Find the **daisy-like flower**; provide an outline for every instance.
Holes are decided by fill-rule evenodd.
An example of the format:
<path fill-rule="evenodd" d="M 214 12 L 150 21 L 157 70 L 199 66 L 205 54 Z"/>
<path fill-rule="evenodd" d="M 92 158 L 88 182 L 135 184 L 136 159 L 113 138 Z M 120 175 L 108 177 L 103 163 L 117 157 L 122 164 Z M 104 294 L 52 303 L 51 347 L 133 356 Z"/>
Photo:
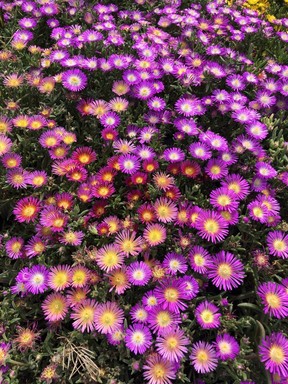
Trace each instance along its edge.
<path fill-rule="evenodd" d="M 192 119 L 178 118 L 174 120 L 174 124 L 177 130 L 186 134 L 189 136 L 198 135 L 198 130 L 195 121 Z"/>
<path fill-rule="evenodd" d="M 211 158 L 212 154 L 211 150 L 210 149 L 206 144 L 199 142 L 195 143 L 192 143 L 189 147 L 189 151 L 192 157 L 202 160 L 206 160 Z"/>
<path fill-rule="evenodd" d="M 61 320 L 63 320 L 66 315 L 68 310 L 68 306 L 66 298 L 62 295 L 58 293 L 50 293 L 52 294 L 48 295 L 41 306 L 45 315 L 45 319 L 49 321 L 50 322 L 55 322 Z"/>
<path fill-rule="evenodd" d="M 156 342 L 156 350 L 165 360 L 177 362 L 181 360 L 188 351 L 187 346 L 190 342 L 184 331 L 177 327 L 172 328 L 164 331 L 161 335 L 157 337 Z"/>
<path fill-rule="evenodd" d="M 13 169 L 21 166 L 22 157 L 19 155 L 15 153 L 7 153 L 2 157 L 1 161 L 3 165 L 6 169 Z"/>
<path fill-rule="evenodd" d="M 270 254 L 277 257 L 285 259 L 288 258 L 288 235 L 281 231 L 273 231 L 269 233 L 267 237 L 267 243 L 269 251 Z"/>
<path fill-rule="evenodd" d="M 142 324 L 134 324 L 127 329 L 125 339 L 125 344 L 129 350 L 135 353 L 136 354 L 142 354 L 151 346 L 152 342 L 152 338 L 151 333 L 148 327 Z"/>
<path fill-rule="evenodd" d="M 61 212 L 54 207 L 52 206 L 53 207 L 48 207 L 42 210 L 41 214 L 40 215 L 40 222 L 43 226 L 48 227 L 50 227 L 52 232 L 62 232 L 64 229 L 66 225 L 68 218 L 65 214 Z"/>
<path fill-rule="evenodd" d="M 115 128 L 119 126 L 121 120 L 120 119 L 119 115 L 114 112 L 107 112 L 107 113 L 101 116 L 100 119 L 100 123 L 106 128 Z"/>
<path fill-rule="evenodd" d="M 123 253 L 121 253 L 118 245 L 113 244 L 109 244 L 105 246 L 104 246 L 97 251 L 95 259 L 98 266 L 103 270 L 107 272 L 113 271 L 114 270 L 122 266 L 124 258 L 124 257 Z"/>
<path fill-rule="evenodd" d="M 174 221 L 177 216 L 177 208 L 175 204 L 170 200 L 164 198 L 160 198 L 155 201 L 154 206 L 155 213 L 157 218 L 160 222 L 162 222 L 166 223 Z"/>
<path fill-rule="evenodd" d="M 176 162 L 180 162 L 184 160 L 185 158 L 185 154 L 181 149 L 177 148 L 168 148 L 163 152 L 163 156 L 165 160 L 172 163 Z"/>
<path fill-rule="evenodd" d="M 171 176 L 162 172 L 158 172 L 153 176 L 153 180 L 156 187 L 164 191 L 166 191 L 170 188 L 175 184 L 175 179 Z"/>
<path fill-rule="evenodd" d="M 189 254 L 189 260 L 191 268 L 196 272 L 201 274 L 205 274 L 207 271 L 211 263 L 211 257 L 209 253 L 203 247 L 199 246 L 195 246 L 190 249 Z"/>
<path fill-rule="evenodd" d="M 20 167 L 15 167 L 17 168 L 10 169 L 7 173 L 7 180 L 8 184 L 17 189 L 20 188 L 26 188 L 28 184 L 29 177 L 29 173 L 25 170 Z"/>
<path fill-rule="evenodd" d="M 179 273 L 184 274 L 187 270 L 188 268 L 186 260 L 183 256 L 176 253 L 168 253 L 165 257 L 163 261 L 163 267 L 166 268 L 171 275 L 176 275 L 178 271 Z"/>
<path fill-rule="evenodd" d="M 262 202 L 257 199 L 248 204 L 247 208 L 248 208 L 250 216 L 254 219 L 252 220 L 258 221 L 261 223 L 266 223 L 268 216 L 268 209 L 264 204 L 263 206 Z"/>
<path fill-rule="evenodd" d="M 64 87 L 70 91 L 77 92 L 82 90 L 86 87 L 87 83 L 87 78 L 86 76 L 81 70 L 77 69 L 73 69 L 63 72 L 62 77 L 62 83 Z"/>
<path fill-rule="evenodd" d="M 201 101 L 196 98 L 182 97 L 176 102 L 175 107 L 176 111 L 180 114 L 184 115 L 186 117 L 192 116 L 199 115 L 203 114 L 205 111 L 205 107 L 202 105 Z"/>
<path fill-rule="evenodd" d="M 71 274 L 71 270 L 70 266 L 66 265 L 59 265 L 51 268 L 48 277 L 48 284 L 50 288 L 56 291 L 60 291 L 70 286 Z"/>
<path fill-rule="evenodd" d="M 148 312 L 144 307 L 142 304 L 139 303 L 132 307 L 130 312 L 131 318 L 133 322 L 142 323 L 147 323 L 148 316 Z"/>
<path fill-rule="evenodd" d="M 0 134 L 3 136 L 7 134 L 7 133 L 12 131 L 12 123 L 10 119 L 9 119 L 5 116 L 0 115 Z"/>
<path fill-rule="evenodd" d="M 17 259 L 22 257 L 23 256 L 24 246 L 24 240 L 20 237 L 13 237 L 7 241 L 5 245 L 5 249 L 8 256 L 9 257 L 13 259 Z"/>
<path fill-rule="evenodd" d="M 18 201 L 13 211 L 14 215 L 16 216 L 16 220 L 21 223 L 23 222 L 27 222 L 34 221 L 38 214 L 40 210 L 41 204 L 39 200 L 33 197 L 27 197 Z"/>
<path fill-rule="evenodd" d="M 90 270 L 85 267 L 81 265 L 77 265 L 70 269 L 70 278 L 71 286 L 75 288 L 81 288 L 85 286 L 88 283 L 90 275 Z"/>
<path fill-rule="evenodd" d="M 161 356 L 157 354 L 151 354 L 147 359 L 143 367 L 143 371 L 144 371 L 143 375 L 148 384 L 172 384 L 172 380 L 176 379 L 176 370 L 174 362 L 171 362 L 165 359 Z"/>
<path fill-rule="evenodd" d="M 150 81 L 144 81 L 142 82 L 141 82 L 135 86 L 133 92 L 135 97 L 141 100 L 147 100 L 155 95 L 156 92 L 155 89 Z"/>
<path fill-rule="evenodd" d="M 140 168 L 140 162 L 138 156 L 133 155 L 129 154 L 124 154 L 126 155 L 121 155 L 118 160 L 119 162 L 120 170 L 124 173 L 130 174 L 131 175 L 138 171 Z"/>
<path fill-rule="evenodd" d="M 109 291 L 112 291 L 114 288 L 116 293 L 120 295 L 124 293 L 126 289 L 130 287 L 130 284 L 128 280 L 127 270 L 125 266 L 121 267 L 123 268 L 119 268 L 110 272 L 108 276 L 111 287 Z"/>
<path fill-rule="evenodd" d="M 33 294 L 43 293 L 48 287 L 48 275 L 49 271 L 48 270 L 45 266 L 41 265 L 34 265 L 29 271 L 28 277 L 26 283 L 27 290 Z"/>
<path fill-rule="evenodd" d="M 133 285 L 138 286 L 142 286 L 146 285 L 152 276 L 152 272 L 150 268 L 146 263 L 142 261 L 138 262 L 137 261 L 130 264 L 127 269 L 127 273 L 129 282 Z"/>
<path fill-rule="evenodd" d="M 225 334 L 219 335 L 218 335 L 214 344 L 216 351 L 216 355 L 220 360 L 225 361 L 229 359 L 233 359 L 238 355 L 240 351 L 240 347 L 238 343 L 234 337 L 226 333 Z"/>
<path fill-rule="evenodd" d="M 81 231 L 73 231 L 72 230 L 62 233 L 59 239 L 59 242 L 66 245 L 70 245 L 77 246 L 81 244 L 84 237 L 84 233 Z"/>
<path fill-rule="evenodd" d="M 221 315 L 217 306 L 207 301 L 204 301 L 197 306 L 195 310 L 195 317 L 197 321 L 200 325 L 202 329 L 206 329 L 217 328 L 220 326 L 220 321 Z"/>
<path fill-rule="evenodd" d="M 213 257 L 211 265 L 209 265 L 208 276 L 212 281 L 213 284 L 220 289 L 231 290 L 242 284 L 245 275 L 244 272 L 244 267 L 241 261 L 237 259 L 234 255 L 229 252 L 221 251 Z"/>
<path fill-rule="evenodd" d="M 86 287 L 82 287 L 84 288 L 77 288 L 69 290 L 67 290 L 66 296 L 67 298 L 67 302 L 70 307 L 73 308 L 77 306 L 83 302 L 87 297 L 88 292 L 89 294 L 89 289 Z"/>
<path fill-rule="evenodd" d="M 159 335 L 163 333 L 163 331 L 167 330 L 174 326 L 176 326 L 181 323 L 180 313 L 175 313 L 168 309 L 167 308 L 165 309 L 161 306 L 157 305 L 157 306 L 152 308 L 148 313 L 148 322 L 149 326 L 153 332 L 159 334 Z M 155 294 L 155 296 L 158 302 L 158 300 L 156 296 Z"/>
<path fill-rule="evenodd" d="M 267 282 L 259 285 L 258 291 L 257 292 L 264 306 L 264 313 L 268 314 L 275 317 L 279 319 L 284 318 L 288 316 L 288 296 L 286 290 L 282 285 L 272 282 Z"/>
<path fill-rule="evenodd" d="M 181 173 L 185 176 L 189 178 L 195 178 L 200 174 L 201 170 L 199 164 L 194 161 L 187 160 L 180 163 L 182 164 L 180 165 L 181 169 Z"/>
<path fill-rule="evenodd" d="M 57 364 L 50 364 L 44 368 L 40 376 L 40 380 L 50 384 L 50 383 L 59 378 L 59 376 L 56 371 L 58 366 Z"/>
<path fill-rule="evenodd" d="M 190 356 L 191 363 L 195 370 L 199 373 L 207 373 L 215 370 L 217 366 L 218 362 L 218 360 L 216 356 L 216 352 L 213 346 L 210 344 L 203 341 L 195 342 L 192 346 L 192 350 Z"/>
<path fill-rule="evenodd" d="M 47 173 L 44 171 L 35 171 L 30 173 L 27 179 L 27 182 L 35 188 L 37 188 L 41 187 L 47 183 Z"/>
<path fill-rule="evenodd" d="M 239 175 L 235 174 L 231 174 L 224 178 L 226 179 L 221 181 L 221 186 L 224 187 L 233 192 L 236 197 L 241 200 L 245 198 L 249 193 L 250 189 L 249 187 L 249 183 Z"/>
<path fill-rule="evenodd" d="M 164 226 L 159 224 L 148 224 L 143 233 L 143 237 L 147 242 L 150 246 L 154 246 L 158 245 L 162 243 L 166 240 L 166 230 Z"/>
<path fill-rule="evenodd" d="M 235 195 L 233 191 L 229 190 L 228 188 L 222 187 L 223 188 L 218 188 L 212 191 L 210 195 L 210 202 L 213 207 L 217 209 L 222 211 L 224 210 L 230 212 L 231 212 L 237 209 L 239 204 Z"/>
<path fill-rule="evenodd" d="M 184 293 L 185 299 L 190 300 L 191 300 L 196 297 L 199 291 L 199 285 L 196 279 L 191 276 L 186 276 L 188 275 L 181 277 L 185 289 Z"/>
<path fill-rule="evenodd" d="M 9 139 L 6 135 L 0 134 L 0 157 L 9 152 L 13 144 L 10 138 Z"/>
<path fill-rule="evenodd" d="M 5 364 L 8 357 L 8 355 L 10 348 L 10 344 L 2 342 L 0 344 L 0 366 L 3 370 L 3 365 L 5 368 Z"/>
<path fill-rule="evenodd" d="M 158 305 L 158 301 L 155 295 L 154 290 L 152 290 L 147 292 L 146 292 L 142 299 L 142 303 L 143 303 L 145 309 L 148 310 L 149 310 L 157 306 Z"/>
<path fill-rule="evenodd" d="M 214 211 L 208 211 L 202 211 L 199 215 L 195 222 L 195 226 L 198 231 L 199 236 L 205 239 L 214 243 L 221 241 L 228 235 L 228 224 L 222 216 L 218 213 Z"/>
<path fill-rule="evenodd" d="M 25 254 L 29 257 L 34 257 L 42 254 L 46 248 L 46 244 L 44 240 L 40 237 L 37 235 L 35 236 L 34 236 L 30 239 L 25 247 Z"/>
<path fill-rule="evenodd" d="M 277 172 L 270 164 L 263 162 L 257 162 L 255 166 L 257 173 L 258 176 L 263 178 L 265 179 L 269 179 L 274 177 L 277 176 Z"/>
<path fill-rule="evenodd" d="M 184 283 L 181 279 L 173 279 L 166 278 L 168 279 L 163 279 L 155 289 L 155 295 L 159 303 L 164 309 L 168 309 L 175 313 L 179 313 L 185 309 L 188 305 L 183 301 L 186 300 L 185 291 L 186 287 Z"/>
<path fill-rule="evenodd" d="M 122 231 L 118 234 L 117 235 L 115 239 L 115 244 L 118 245 L 119 249 L 120 252 L 127 256 L 131 255 L 132 256 L 137 256 L 142 250 L 143 240 L 140 236 L 136 238 L 136 232 L 133 231 L 132 234 L 129 230 L 125 230 L 123 231 Z"/>
<path fill-rule="evenodd" d="M 101 333 L 106 334 L 111 333 L 120 328 L 121 328 L 123 321 L 124 317 L 124 313 L 122 309 L 114 302 L 107 302 L 98 305 L 95 315 L 95 329 Z"/>
<path fill-rule="evenodd" d="M 79 330 L 83 333 L 85 331 L 92 332 L 95 328 L 94 319 L 96 311 L 98 307 L 98 306 L 97 302 L 93 299 L 87 299 L 80 302 L 74 309 L 74 313 L 73 311 L 70 317 L 72 318 L 70 319 L 74 319 L 73 324 L 74 328 Z"/>
<path fill-rule="evenodd" d="M 41 332 L 35 332 L 35 322 L 34 325 L 30 328 L 22 328 L 24 327 L 17 326 L 17 335 L 18 335 L 13 341 L 16 343 L 17 347 L 20 351 L 20 352 L 24 352 L 30 349 L 33 349 L 37 340 L 39 339 L 40 333 Z"/>
<path fill-rule="evenodd" d="M 219 180 L 227 176 L 228 172 L 227 166 L 222 160 L 214 159 L 210 159 L 207 164 L 205 168 L 205 171 L 212 180 Z"/>
<path fill-rule="evenodd" d="M 79 165 L 85 166 L 95 161 L 96 159 L 96 155 L 95 151 L 93 151 L 91 147 L 78 147 L 72 154 L 71 158 L 77 162 L 78 162 Z"/>
<path fill-rule="evenodd" d="M 265 366 L 266 370 L 273 374 L 277 374 L 281 377 L 288 378 L 288 340 L 282 333 L 278 332 L 265 337 L 262 341 L 259 347 L 259 351 L 261 362 L 263 362 Z"/>

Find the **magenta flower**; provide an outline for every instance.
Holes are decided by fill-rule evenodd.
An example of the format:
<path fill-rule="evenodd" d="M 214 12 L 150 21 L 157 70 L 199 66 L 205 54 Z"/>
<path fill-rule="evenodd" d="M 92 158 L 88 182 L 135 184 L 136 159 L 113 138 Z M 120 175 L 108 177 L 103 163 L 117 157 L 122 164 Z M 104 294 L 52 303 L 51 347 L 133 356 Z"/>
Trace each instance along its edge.
<path fill-rule="evenodd" d="M 195 310 L 195 314 L 194 314 L 197 321 L 200 325 L 202 329 L 206 329 L 217 328 L 220 326 L 220 321 L 221 315 L 219 311 L 218 307 L 213 304 L 208 302 L 209 301 L 204 301 L 197 306 Z"/>
<path fill-rule="evenodd" d="M 187 347 L 190 343 L 190 341 L 183 330 L 177 327 L 175 327 L 164 331 L 161 335 L 157 337 L 156 342 L 156 350 L 165 360 L 177 362 L 181 360 L 188 351 Z"/>
<path fill-rule="evenodd" d="M 72 70 L 65 71 L 62 75 L 62 83 L 64 87 L 70 91 L 77 92 L 82 90 L 86 87 L 87 83 L 87 78 L 86 76 L 81 70 L 77 69 L 70 69 Z"/>
<path fill-rule="evenodd" d="M 137 261 L 130 264 L 127 269 L 127 273 L 129 282 L 133 285 L 138 286 L 142 286 L 146 285 L 152 276 L 152 272 L 150 268 L 146 263 L 142 261 L 138 262 Z"/>
<path fill-rule="evenodd" d="M 274 231 L 269 233 L 267 237 L 267 243 L 269 251 L 270 254 L 277 257 L 285 259 L 288 258 L 288 235 L 281 231 Z"/>
<path fill-rule="evenodd" d="M 190 356 L 191 363 L 195 370 L 200 373 L 207 373 L 212 371 L 216 369 L 218 362 L 218 361 L 214 347 L 210 344 L 203 341 L 200 341 L 193 344 L 192 345 L 192 350 Z"/>
<path fill-rule="evenodd" d="M 264 313 L 268 314 L 275 317 L 279 319 L 284 318 L 288 316 L 288 296 L 285 287 L 279 284 L 272 282 L 267 282 L 259 285 L 257 292 L 264 306 Z"/>
<path fill-rule="evenodd" d="M 142 324 L 134 324 L 127 329 L 125 339 L 125 344 L 129 350 L 130 350 L 136 354 L 142 354 L 151 346 L 152 342 L 152 336 L 150 331 L 148 327 Z"/>
<path fill-rule="evenodd" d="M 240 347 L 238 343 L 234 337 L 226 333 L 224 333 L 226 334 L 218 335 L 214 344 L 216 350 L 216 354 L 219 359 L 225 361 L 229 359 L 233 359 L 238 355 L 240 351 Z"/>
<path fill-rule="evenodd" d="M 242 284 L 245 275 L 244 272 L 244 267 L 241 261 L 237 259 L 234 255 L 229 252 L 221 251 L 212 258 L 212 261 L 208 271 L 208 276 L 212 281 L 213 284 L 220 289 L 231 290 Z"/>
<path fill-rule="evenodd" d="M 263 362 L 265 366 L 265 369 L 269 371 L 270 373 L 279 375 L 280 377 L 287 378 L 288 376 L 288 340 L 282 333 L 278 332 L 279 333 L 273 333 L 269 336 L 267 336 L 262 341 L 259 347 L 259 351 L 261 362 Z"/>

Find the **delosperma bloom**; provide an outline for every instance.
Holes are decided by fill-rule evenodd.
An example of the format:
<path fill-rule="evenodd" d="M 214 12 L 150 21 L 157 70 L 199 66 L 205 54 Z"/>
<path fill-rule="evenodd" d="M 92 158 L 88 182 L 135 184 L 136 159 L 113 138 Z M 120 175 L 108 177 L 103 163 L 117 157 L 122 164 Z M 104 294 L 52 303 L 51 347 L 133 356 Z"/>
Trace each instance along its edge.
<path fill-rule="evenodd" d="M 136 324 L 131 326 L 127 329 L 125 339 L 125 343 L 128 348 L 129 349 L 136 354 L 142 354 L 151 346 L 152 342 L 152 337 L 148 327 L 141 324 Z"/>
<path fill-rule="evenodd" d="M 268 314 L 277 318 L 285 318 L 288 314 L 288 298 L 287 293 L 285 289 L 282 285 L 272 282 L 266 282 L 268 283 L 263 283 L 259 285 L 257 292 L 264 306 L 264 313 Z"/>
<path fill-rule="evenodd" d="M 259 347 L 260 360 L 264 363 L 265 367 L 270 373 L 277 374 L 284 378 L 288 378 L 288 370 L 287 366 L 288 360 L 288 339 L 280 332 L 276 333 L 276 332 L 270 335 L 265 337 L 262 341 Z"/>
<path fill-rule="evenodd" d="M 207 373 L 212 371 L 216 369 L 218 362 L 218 360 L 216 356 L 216 352 L 214 348 L 211 344 L 208 343 L 203 341 L 195 342 L 192 346 L 192 350 L 190 356 L 191 363 L 195 370 L 200 373 Z"/>

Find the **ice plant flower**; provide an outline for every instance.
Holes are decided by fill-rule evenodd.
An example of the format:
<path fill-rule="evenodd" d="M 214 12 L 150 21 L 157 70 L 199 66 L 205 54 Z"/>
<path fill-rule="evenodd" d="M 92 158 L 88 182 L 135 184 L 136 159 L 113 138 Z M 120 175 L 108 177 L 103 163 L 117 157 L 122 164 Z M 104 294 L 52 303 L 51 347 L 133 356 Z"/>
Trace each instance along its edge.
<path fill-rule="evenodd" d="M 264 313 L 271 315 L 269 316 L 274 316 L 279 319 L 284 318 L 288 316 L 288 297 L 287 293 L 285 289 L 282 285 L 272 282 L 266 282 L 268 283 L 263 283 L 259 285 L 257 292 L 264 306 Z"/>
<path fill-rule="evenodd" d="M 262 341 L 259 347 L 259 351 L 261 362 L 263 362 L 265 367 L 269 372 L 273 374 L 277 374 L 284 378 L 288 378 L 288 340 L 281 332 L 275 333 L 265 337 Z"/>
<path fill-rule="evenodd" d="M 86 331 L 90 332 L 94 330 L 95 328 L 94 320 L 95 316 L 96 310 L 98 306 L 97 302 L 93 299 L 85 299 L 75 306 L 74 310 L 71 315 L 71 319 L 74 319 L 73 323 L 73 327 L 76 329 L 80 330 L 82 333 Z"/>
<path fill-rule="evenodd" d="M 126 345 L 129 349 L 130 350 L 136 354 L 142 354 L 151 346 L 152 342 L 152 337 L 149 328 L 141 324 L 134 324 L 127 329 L 125 339 L 125 343 Z"/>
<path fill-rule="evenodd" d="M 87 78 L 86 76 L 81 70 L 77 69 L 73 69 L 63 72 L 62 77 L 62 83 L 64 87 L 70 91 L 77 92 L 82 90 L 86 87 L 87 83 Z"/>
<path fill-rule="evenodd" d="M 212 258 L 211 263 L 209 267 L 207 275 L 211 279 L 213 284 L 220 289 L 231 290 L 236 287 L 242 284 L 245 275 L 244 272 L 244 268 L 242 262 L 236 258 L 233 254 L 229 252 L 221 251 Z"/>
<path fill-rule="evenodd" d="M 219 327 L 220 323 L 221 314 L 218 311 L 218 307 L 211 303 L 207 301 L 204 301 L 197 306 L 195 310 L 195 317 L 197 321 L 200 325 L 202 329 L 208 329 L 215 328 Z"/>
<path fill-rule="evenodd" d="M 16 217 L 16 220 L 21 223 L 26 222 L 34 221 L 38 214 L 40 210 L 41 204 L 39 200 L 33 197 L 28 197 L 22 199 L 18 201 L 13 211 Z"/>
<path fill-rule="evenodd" d="M 47 296 L 42 305 L 43 312 L 44 312 L 46 320 L 50 322 L 57 322 L 55 321 L 63 320 L 67 313 L 68 307 L 66 298 L 62 295 L 58 293 L 51 293 L 51 294 Z"/>
<path fill-rule="evenodd" d="M 216 356 L 216 352 L 214 348 L 211 344 L 208 343 L 203 341 L 200 341 L 193 344 L 192 343 L 192 348 L 190 356 L 191 363 L 195 370 L 200 373 L 207 373 L 215 370 L 217 366 L 218 362 L 218 360 Z"/>
<path fill-rule="evenodd" d="M 96 310 L 94 319 L 95 323 L 95 329 L 101 333 L 106 334 L 111 333 L 120 328 L 122 325 L 124 317 L 124 313 L 122 309 L 114 302 L 107 302 L 105 303 L 99 304 Z"/>
<path fill-rule="evenodd" d="M 176 362 L 181 360 L 188 351 L 187 346 L 191 343 L 186 335 L 185 337 L 185 332 L 179 328 L 174 328 L 169 329 L 164 331 L 161 335 L 157 337 L 156 342 L 156 348 L 158 353 L 165 359 Z"/>
<path fill-rule="evenodd" d="M 229 359 L 233 359 L 238 355 L 240 351 L 240 347 L 238 343 L 234 337 L 226 333 L 225 333 L 221 335 L 218 335 L 214 344 L 216 350 L 216 354 L 219 359 L 225 361 Z"/>
<path fill-rule="evenodd" d="M 281 231 L 274 231 L 269 233 L 267 237 L 267 241 L 269 252 L 272 255 L 281 258 L 285 259 L 288 258 L 288 235 Z"/>
<path fill-rule="evenodd" d="M 174 380 L 176 376 L 176 371 L 174 363 L 169 361 L 165 359 L 161 356 L 157 354 L 153 354 L 148 357 L 143 367 L 143 374 L 144 378 L 147 382 L 147 384 L 172 384 L 172 380 Z"/>

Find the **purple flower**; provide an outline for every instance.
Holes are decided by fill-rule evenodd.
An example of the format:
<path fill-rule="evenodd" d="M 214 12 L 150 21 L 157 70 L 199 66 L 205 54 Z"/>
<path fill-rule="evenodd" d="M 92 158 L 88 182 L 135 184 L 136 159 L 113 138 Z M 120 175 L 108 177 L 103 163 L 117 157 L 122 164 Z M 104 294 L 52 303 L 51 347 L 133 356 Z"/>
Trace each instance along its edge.
<path fill-rule="evenodd" d="M 81 70 L 77 69 L 74 69 L 66 71 L 62 74 L 62 83 L 64 87 L 70 91 L 77 92 L 82 90 L 86 87 L 87 83 L 87 78 L 86 76 Z"/>
<path fill-rule="evenodd" d="M 263 283 L 259 285 L 257 292 L 264 306 L 264 313 L 268 314 L 275 317 L 279 319 L 284 318 L 288 316 L 288 296 L 286 290 L 282 285 L 272 282 L 266 282 L 268 283 Z"/>
<path fill-rule="evenodd" d="M 241 261 L 237 259 L 234 255 L 229 252 L 221 251 L 212 258 L 212 262 L 209 268 L 208 272 L 208 276 L 212 281 L 213 284 L 220 289 L 231 290 L 237 287 L 242 284 L 245 275 L 244 272 L 244 267 Z"/>
<path fill-rule="evenodd" d="M 190 356 L 191 363 L 195 370 L 200 373 L 207 373 L 212 371 L 216 369 L 218 362 L 215 349 L 212 345 L 203 341 L 198 341 L 200 342 L 193 343 L 192 346 L 192 350 Z"/>
<path fill-rule="evenodd" d="M 288 258 L 288 235 L 281 231 L 274 231 L 269 233 L 267 237 L 267 243 L 269 251 L 271 255 L 285 259 Z"/>
<path fill-rule="evenodd" d="M 240 347 L 238 343 L 234 337 L 226 333 L 225 333 L 221 335 L 218 335 L 214 344 L 216 351 L 216 356 L 220 359 L 224 361 L 228 360 L 229 359 L 233 359 L 238 355 L 240 351 Z"/>
<path fill-rule="evenodd" d="M 127 329 L 125 339 L 125 344 L 129 350 L 130 350 L 136 354 L 142 354 L 151 346 L 152 342 L 152 336 L 150 331 L 148 327 L 142 324 L 134 324 Z"/>
<path fill-rule="evenodd" d="M 207 301 L 204 301 L 197 306 L 195 310 L 195 317 L 202 329 L 205 329 L 218 328 L 220 324 L 220 321 L 221 315 L 217 306 Z"/>
<path fill-rule="evenodd" d="M 45 266 L 41 265 L 35 265 L 30 269 L 28 278 L 26 284 L 27 290 L 33 294 L 43 293 L 44 291 L 48 289 L 48 277 L 49 271 Z"/>
<path fill-rule="evenodd" d="M 152 276 L 152 272 L 148 265 L 145 262 L 141 261 L 139 262 L 135 262 L 131 263 L 127 269 L 127 273 L 129 282 L 134 285 L 137 286 L 142 286 L 146 285 Z"/>
<path fill-rule="evenodd" d="M 277 374 L 282 377 L 287 378 L 288 376 L 288 340 L 282 333 L 278 332 L 279 333 L 273 333 L 269 336 L 267 336 L 262 341 L 259 347 L 259 351 L 261 362 L 263 362 L 266 370 L 273 374 Z"/>
<path fill-rule="evenodd" d="M 185 336 L 184 331 L 177 327 L 176 327 L 163 331 L 163 333 L 157 337 L 156 342 L 156 350 L 165 360 L 177 362 L 181 360 L 188 351 L 187 347 L 190 343 L 189 337 Z"/>

